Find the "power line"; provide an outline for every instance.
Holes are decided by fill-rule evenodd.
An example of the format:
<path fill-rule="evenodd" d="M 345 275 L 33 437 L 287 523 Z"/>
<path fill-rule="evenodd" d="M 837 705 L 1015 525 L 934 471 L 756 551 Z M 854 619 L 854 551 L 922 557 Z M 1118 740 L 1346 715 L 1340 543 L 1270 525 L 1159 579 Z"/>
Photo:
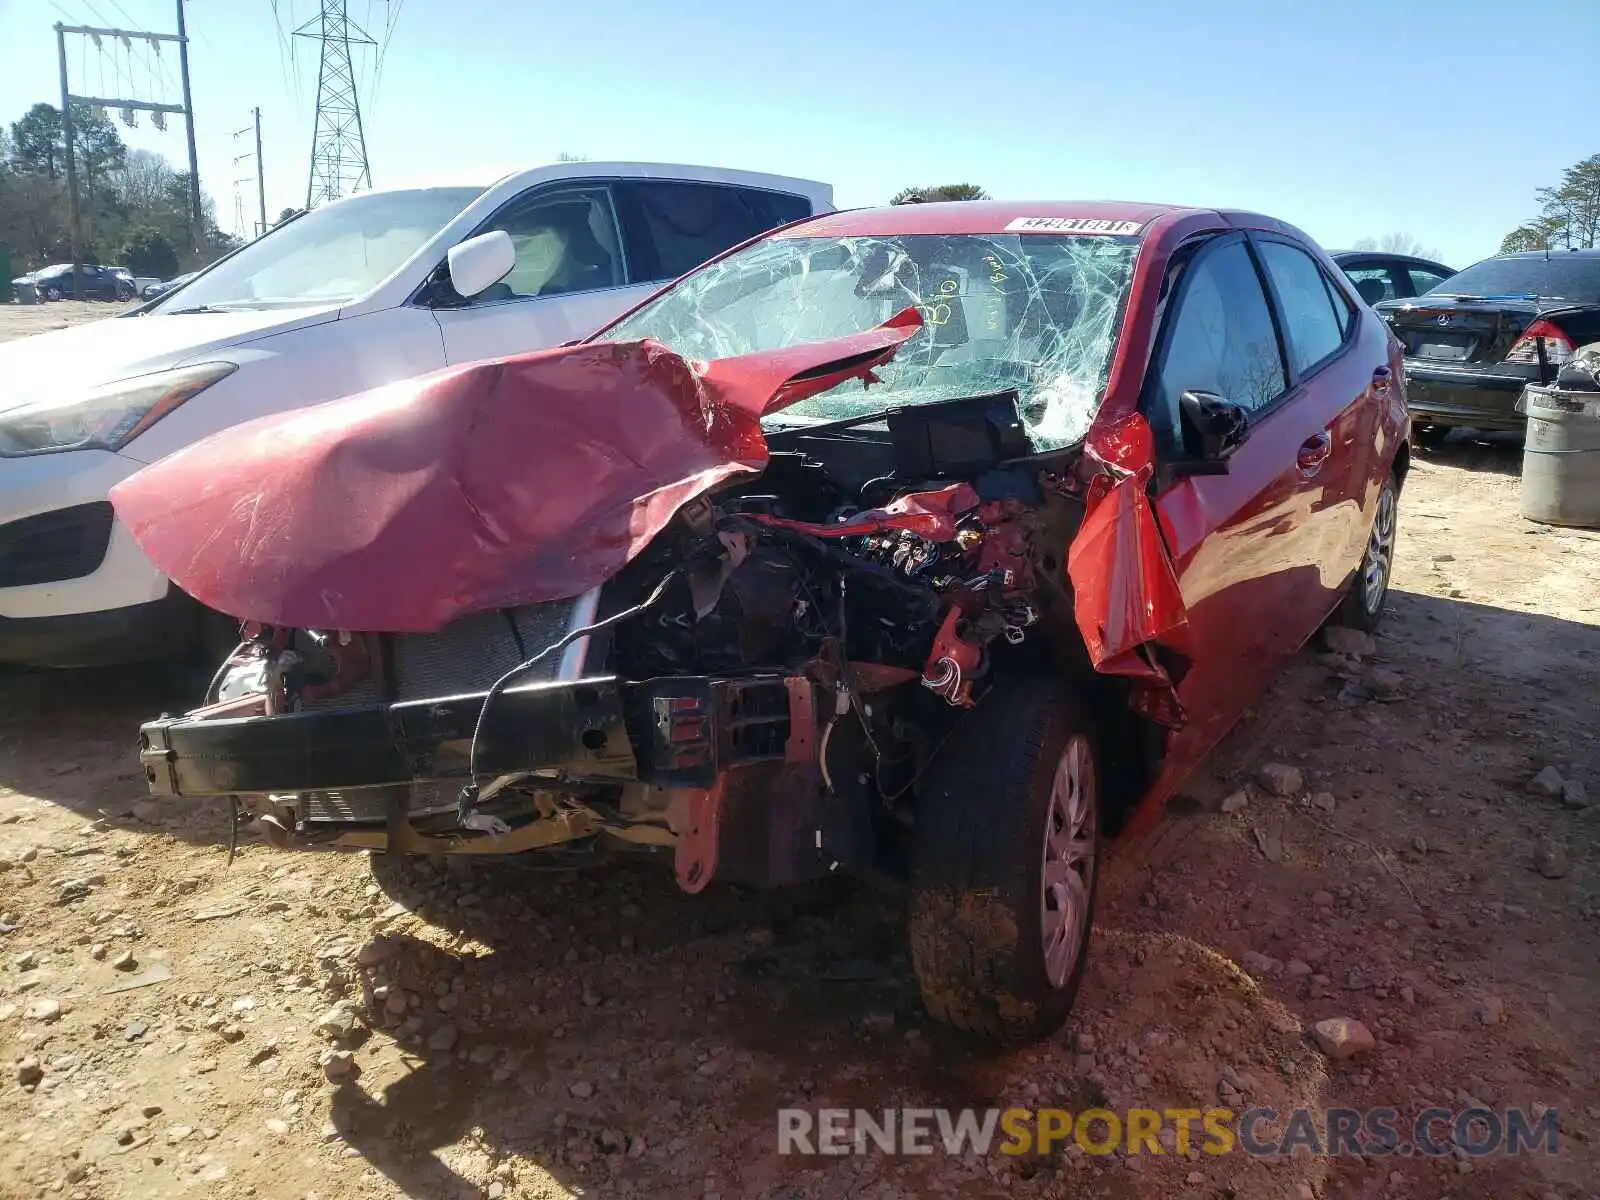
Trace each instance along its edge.
<path fill-rule="evenodd" d="M 284 79 L 286 89 L 292 96 L 295 108 L 299 109 L 301 101 L 298 84 L 298 73 L 292 38 L 286 31 L 279 7 L 279 0 L 270 0 L 270 6 L 273 16 L 275 32 L 279 44 L 280 60 L 280 71 Z M 293 12 L 291 3 L 289 18 L 290 26 L 294 23 Z"/>

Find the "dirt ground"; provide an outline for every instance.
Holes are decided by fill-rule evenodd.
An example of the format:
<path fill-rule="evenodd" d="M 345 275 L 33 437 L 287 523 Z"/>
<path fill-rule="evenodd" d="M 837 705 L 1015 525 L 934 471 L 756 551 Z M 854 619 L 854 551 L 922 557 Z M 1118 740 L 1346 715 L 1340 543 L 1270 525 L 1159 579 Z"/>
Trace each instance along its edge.
<path fill-rule="evenodd" d="M 118 303 L 99 301 L 59 301 L 52 303 L 30 305 L 0 304 L 0 343 L 37 333 L 42 333 L 113 316 L 137 306 L 138 302 Z"/>
<path fill-rule="evenodd" d="M 280 854 L 247 837 L 227 867 L 225 814 L 215 806 L 146 799 L 132 748 L 138 721 L 188 701 L 159 670 L 0 679 L 0 1198 L 454 1197 L 1149 1197 L 1594 1198 L 1600 1174 L 1600 739 L 1600 533 L 1539 528 L 1517 517 L 1517 447 L 1460 440 L 1415 464 L 1403 497 L 1396 582 L 1376 651 L 1358 662 L 1304 653 L 1143 841 L 1118 847 L 1103 877 L 1092 962 L 1074 1017 L 1060 1038 L 1015 1054 L 990 1054 L 926 1020 L 905 958 L 902 901 L 891 887 L 844 879 L 771 897 L 723 888 L 685 898 L 662 863 L 630 862 L 585 871 L 528 860 L 392 868 L 364 856 Z M 803 1158 L 777 1154 L 777 1109 L 1014 1106 L 1205 1108 L 1292 1107 L 1557 1109 L 1556 1155 L 1257 1159 L 1199 1154 Z M 1329 1061 L 1306 1036 L 1312 1022 L 1341 1015 L 1365 1022 L 1377 1045 L 1349 1061 Z M 1298 767 L 1304 784 L 1281 799 L 1252 782 L 1268 761 Z M 1570 783 L 1566 799 L 1529 791 L 1529 780 L 1548 766 Z"/>

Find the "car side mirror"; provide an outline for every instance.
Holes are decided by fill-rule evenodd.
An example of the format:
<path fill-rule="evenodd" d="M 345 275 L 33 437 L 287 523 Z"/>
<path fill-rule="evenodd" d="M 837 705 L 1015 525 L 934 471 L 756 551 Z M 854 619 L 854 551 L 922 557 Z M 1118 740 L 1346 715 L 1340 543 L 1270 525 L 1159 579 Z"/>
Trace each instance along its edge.
<path fill-rule="evenodd" d="M 1178 475 L 1227 474 L 1230 456 L 1249 438 L 1249 423 L 1247 411 L 1239 405 L 1213 393 L 1189 389 L 1179 397 L 1179 414 L 1186 459 L 1172 465 Z"/>
<path fill-rule="evenodd" d="M 516 264 L 516 249 L 509 234 L 502 230 L 493 230 L 462 242 L 448 250 L 447 265 L 450 282 L 457 293 L 466 300 L 478 295 L 508 275 Z"/>

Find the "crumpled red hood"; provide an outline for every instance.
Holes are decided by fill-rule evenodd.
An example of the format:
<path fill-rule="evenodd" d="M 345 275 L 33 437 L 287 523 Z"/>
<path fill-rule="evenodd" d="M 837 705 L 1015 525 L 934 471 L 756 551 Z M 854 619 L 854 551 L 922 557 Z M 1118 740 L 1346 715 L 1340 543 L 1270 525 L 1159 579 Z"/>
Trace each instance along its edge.
<path fill-rule="evenodd" d="M 614 575 L 661 531 L 683 505 L 732 476 L 760 471 L 768 459 L 759 418 L 855 376 L 867 380 L 922 323 L 909 309 L 877 328 L 836 340 L 693 364 L 655 341 L 587 344 L 468 365 L 302 410 L 266 417 L 211 436 L 139 472 L 110 491 L 117 515 L 158 569 L 202 603 L 231 616 L 297 628 L 426 633 L 468 613 L 576 596 Z"/>

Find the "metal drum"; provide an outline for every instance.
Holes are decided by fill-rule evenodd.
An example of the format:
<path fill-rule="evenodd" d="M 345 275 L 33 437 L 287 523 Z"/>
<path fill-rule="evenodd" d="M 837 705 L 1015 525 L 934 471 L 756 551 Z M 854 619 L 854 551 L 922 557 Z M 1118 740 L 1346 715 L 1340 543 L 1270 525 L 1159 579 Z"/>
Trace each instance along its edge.
<path fill-rule="evenodd" d="M 1600 528 L 1600 391 L 1586 391 L 1530 385 L 1524 391 L 1517 408 L 1527 416 L 1527 427 L 1521 484 L 1521 513 L 1530 520 L 1557 525 Z"/>

